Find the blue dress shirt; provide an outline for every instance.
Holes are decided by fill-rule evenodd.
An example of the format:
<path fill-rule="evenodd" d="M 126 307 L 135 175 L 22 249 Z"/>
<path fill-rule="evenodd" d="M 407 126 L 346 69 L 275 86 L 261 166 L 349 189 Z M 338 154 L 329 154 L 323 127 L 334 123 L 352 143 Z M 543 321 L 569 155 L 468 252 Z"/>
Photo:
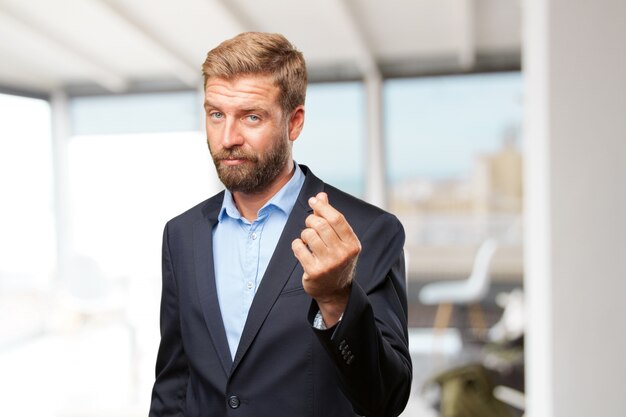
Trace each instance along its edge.
<path fill-rule="evenodd" d="M 232 193 L 226 190 L 216 226 L 213 231 L 213 252 L 217 293 L 221 313 L 232 358 L 234 358 L 252 301 L 274 251 L 284 227 L 303 185 L 305 178 L 299 166 L 295 164 L 295 171 L 292 177 L 258 212 L 257 219 L 251 222 L 241 216 L 234 202 Z"/>

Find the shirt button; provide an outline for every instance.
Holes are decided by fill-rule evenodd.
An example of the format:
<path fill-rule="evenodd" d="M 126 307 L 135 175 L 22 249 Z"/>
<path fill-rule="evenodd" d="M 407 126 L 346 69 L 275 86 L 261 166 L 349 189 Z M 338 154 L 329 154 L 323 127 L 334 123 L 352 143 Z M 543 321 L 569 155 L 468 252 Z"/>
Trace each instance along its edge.
<path fill-rule="evenodd" d="M 250 237 L 251 237 L 252 240 L 256 240 L 258 236 L 257 235 L 256 233 L 252 233 Z"/>
<path fill-rule="evenodd" d="M 229 404 L 230 408 L 235 409 L 239 407 L 240 403 L 240 401 L 238 397 L 236 396 L 230 396 L 228 400 L 228 406 Z"/>
<path fill-rule="evenodd" d="M 248 281 L 247 284 L 247 289 L 252 289 L 253 287 L 253 283 L 250 281 Z"/>

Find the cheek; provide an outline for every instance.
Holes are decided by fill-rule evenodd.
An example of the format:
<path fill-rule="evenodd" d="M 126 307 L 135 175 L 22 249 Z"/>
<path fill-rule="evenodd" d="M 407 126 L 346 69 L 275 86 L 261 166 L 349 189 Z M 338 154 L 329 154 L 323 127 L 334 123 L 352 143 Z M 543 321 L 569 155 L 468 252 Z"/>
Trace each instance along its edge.
<path fill-rule="evenodd" d="M 206 136 L 207 143 L 213 148 L 217 147 L 219 143 L 220 134 L 219 130 L 214 127 L 212 127 L 207 124 L 205 128 Z"/>
<path fill-rule="evenodd" d="M 211 135 L 207 131 L 207 140 L 206 140 L 209 151 L 211 155 L 213 155 L 217 152 L 219 152 L 223 149 L 219 142 L 211 139 Z"/>
<path fill-rule="evenodd" d="M 246 136 L 246 142 L 252 147 L 260 151 L 266 151 L 274 146 L 277 141 L 285 137 L 285 132 L 279 128 L 268 128 L 266 129 L 260 129 L 248 132 Z"/>
<path fill-rule="evenodd" d="M 252 148 L 257 151 L 264 149 L 265 145 L 265 139 L 266 135 L 259 129 L 247 129 L 240 132 L 243 139 L 242 147 Z"/>

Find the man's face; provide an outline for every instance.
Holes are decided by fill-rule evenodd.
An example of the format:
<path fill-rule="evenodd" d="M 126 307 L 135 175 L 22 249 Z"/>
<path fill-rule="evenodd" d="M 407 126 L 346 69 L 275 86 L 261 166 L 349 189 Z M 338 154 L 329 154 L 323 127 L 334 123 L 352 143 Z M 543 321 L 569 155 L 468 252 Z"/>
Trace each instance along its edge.
<path fill-rule="evenodd" d="M 300 130 L 293 132 L 292 116 L 285 117 L 278 101 L 279 89 L 269 76 L 257 75 L 248 75 L 229 80 L 218 78 L 209 78 L 205 90 L 206 129 L 208 145 L 220 179 L 225 186 L 233 192 L 252 193 L 260 193 L 268 189 L 285 172 L 291 172 L 291 142 L 297 138 Z"/>

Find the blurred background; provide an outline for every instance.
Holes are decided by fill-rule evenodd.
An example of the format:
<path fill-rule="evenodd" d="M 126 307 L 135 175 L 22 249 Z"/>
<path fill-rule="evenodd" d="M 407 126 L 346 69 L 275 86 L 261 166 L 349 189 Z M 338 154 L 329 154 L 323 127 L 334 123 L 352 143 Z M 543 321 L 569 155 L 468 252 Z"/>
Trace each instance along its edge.
<path fill-rule="evenodd" d="M 164 222 L 221 189 L 205 144 L 200 65 L 209 49 L 244 30 L 281 32 L 304 53 L 309 72 L 305 130 L 293 146 L 296 161 L 310 166 L 322 180 L 395 213 L 405 226 L 408 276 L 410 347 L 414 363 L 413 393 L 403 416 L 625 416 L 626 332 L 623 325 L 626 272 L 626 4 L 621 0 L 579 2 L 528 0 L 324 0 L 313 2 L 265 0 L 0 0 L 0 404 L 2 416 L 147 416 L 159 338 L 160 248 Z"/>

